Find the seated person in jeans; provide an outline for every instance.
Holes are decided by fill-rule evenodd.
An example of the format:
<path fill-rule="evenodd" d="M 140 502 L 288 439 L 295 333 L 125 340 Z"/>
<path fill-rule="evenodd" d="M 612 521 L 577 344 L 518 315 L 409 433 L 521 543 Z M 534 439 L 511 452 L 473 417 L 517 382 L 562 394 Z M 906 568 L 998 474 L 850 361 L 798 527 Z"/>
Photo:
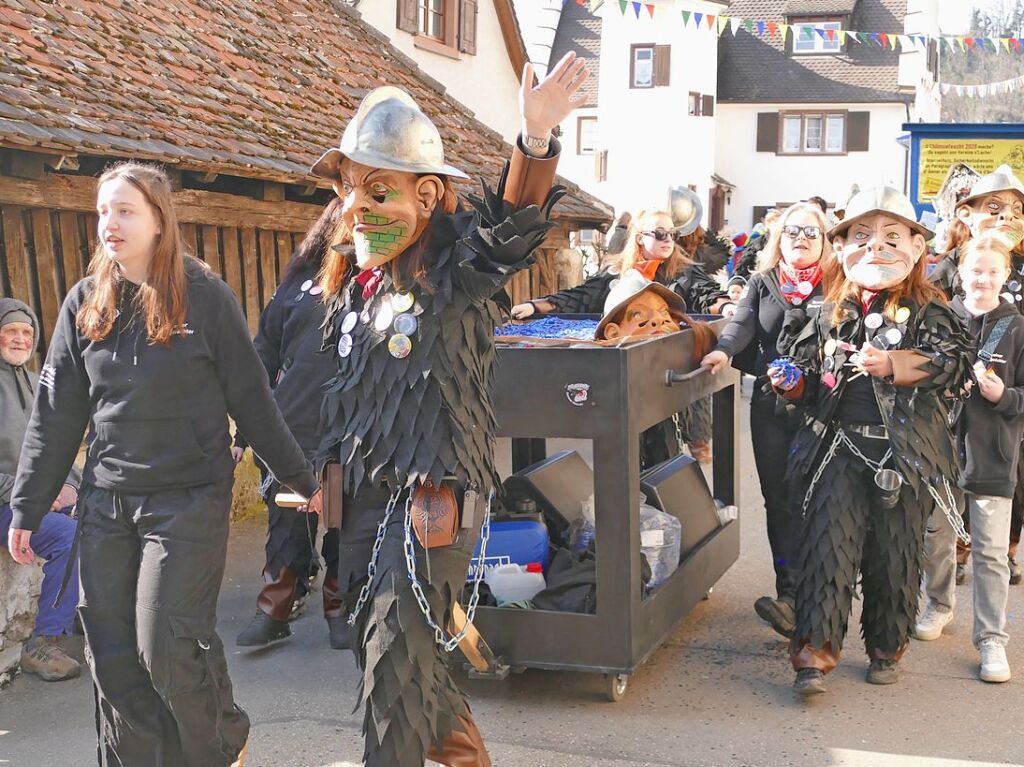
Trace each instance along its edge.
<path fill-rule="evenodd" d="M 47 681 L 57 681 L 77 677 L 80 672 L 80 664 L 69 656 L 60 645 L 61 637 L 71 633 L 78 593 L 78 568 L 72 565 L 65 595 L 56 608 L 54 602 L 69 564 L 77 522 L 67 515 L 77 502 L 78 476 L 70 476 L 42 522 L 38 533 L 32 535 L 32 549 L 45 561 L 38 613 L 33 637 L 23 647 L 20 664 L 23 672 L 35 674 Z M 0 302 L 0 440 L 0 546 L 6 547 L 12 518 L 10 499 L 22 444 L 35 397 L 37 376 L 25 367 L 34 352 L 38 322 L 29 307 L 17 299 L 3 298 Z"/>

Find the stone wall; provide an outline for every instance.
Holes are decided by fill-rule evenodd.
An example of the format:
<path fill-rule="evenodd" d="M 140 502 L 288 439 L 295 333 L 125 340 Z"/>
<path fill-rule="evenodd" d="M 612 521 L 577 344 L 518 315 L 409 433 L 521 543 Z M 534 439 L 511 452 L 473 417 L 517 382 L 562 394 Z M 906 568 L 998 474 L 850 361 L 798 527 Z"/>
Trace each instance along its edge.
<path fill-rule="evenodd" d="M 8 681 L 19 661 L 22 644 L 31 636 L 37 610 L 37 604 L 42 579 L 41 560 L 37 560 L 37 566 L 28 567 L 16 565 L 5 548 L 0 548 L 0 688 Z"/>

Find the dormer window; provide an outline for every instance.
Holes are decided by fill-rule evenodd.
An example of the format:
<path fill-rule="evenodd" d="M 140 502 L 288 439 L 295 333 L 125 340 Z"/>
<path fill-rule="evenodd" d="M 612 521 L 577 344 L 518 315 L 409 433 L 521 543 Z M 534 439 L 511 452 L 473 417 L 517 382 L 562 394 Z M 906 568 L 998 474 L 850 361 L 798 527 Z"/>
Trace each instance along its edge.
<path fill-rule="evenodd" d="M 842 46 L 838 32 L 842 27 L 842 18 L 822 18 L 794 17 L 789 22 L 792 26 L 792 50 L 795 55 L 818 54 L 829 54 L 841 52 Z"/>

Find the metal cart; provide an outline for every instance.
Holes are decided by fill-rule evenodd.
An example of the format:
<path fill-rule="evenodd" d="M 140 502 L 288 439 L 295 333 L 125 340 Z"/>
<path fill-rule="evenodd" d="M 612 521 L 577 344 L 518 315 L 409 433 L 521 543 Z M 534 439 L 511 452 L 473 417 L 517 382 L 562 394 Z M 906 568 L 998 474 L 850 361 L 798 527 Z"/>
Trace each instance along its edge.
<path fill-rule="evenodd" d="M 493 397 L 500 435 L 513 438 L 513 467 L 516 471 L 545 457 L 546 438 L 593 439 L 597 590 L 596 614 L 479 607 L 474 622 L 498 659 L 497 678 L 527 668 L 597 672 L 605 675 L 607 698 L 618 702 L 626 692 L 630 675 L 659 647 L 694 605 L 703 599 L 739 555 L 739 519 L 718 527 L 683 557 L 676 572 L 651 595 L 644 597 L 641 578 L 639 435 L 643 430 L 667 418 L 698 398 L 713 394 L 713 495 L 727 504 L 737 504 L 739 483 L 737 420 L 739 373 L 732 369 L 714 376 L 692 363 L 680 370 L 680 360 L 692 360 L 693 333 L 688 330 L 616 348 L 499 348 Z M 718 318 L 716 331 L 727 322 Z"/>

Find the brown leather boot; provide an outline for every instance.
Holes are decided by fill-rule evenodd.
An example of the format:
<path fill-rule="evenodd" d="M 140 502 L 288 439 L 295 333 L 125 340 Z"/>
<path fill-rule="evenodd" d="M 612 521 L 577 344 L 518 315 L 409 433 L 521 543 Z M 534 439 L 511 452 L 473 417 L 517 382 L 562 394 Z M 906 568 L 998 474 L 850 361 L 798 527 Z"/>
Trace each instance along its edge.
<path fill-rule="evenodd" d="M 454 729 L 449 737 L 443 744 L 440 750 L 432 747 L 427 754 L 427 758 L 439 764 L 449 767 L 491 767 L 492 763 L 483 742 L 482 737 L 471 716 L 469 718 L 457 717 L 458 724 L 462 726 L 464 731 Z"/>
<path fill-rule="evenodd" d="M 345 605 L 337 578 L 331 575 L 325 575 L 322 591 L 324 614 L 329 630 L 329 641 L 332 649 L 342 650 L 351 648 L 351 631 L 348 622 L 348 613 Z"/>

